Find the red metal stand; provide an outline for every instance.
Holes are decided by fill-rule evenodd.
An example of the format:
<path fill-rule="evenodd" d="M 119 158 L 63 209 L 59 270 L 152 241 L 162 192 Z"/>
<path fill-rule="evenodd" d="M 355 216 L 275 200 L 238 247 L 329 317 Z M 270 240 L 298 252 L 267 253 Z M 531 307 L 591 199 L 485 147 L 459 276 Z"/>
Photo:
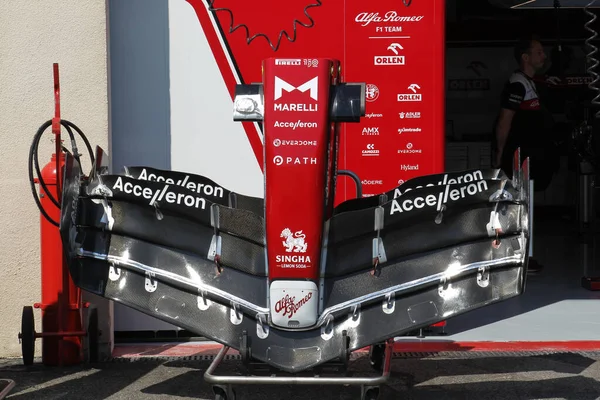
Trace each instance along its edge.
<path fill-rule="evenodd" d="M 89 336 L 91 342 L 97 340 L 97 320 L 91 321 L 87 332 L 83 326 L 83 309 L 89 307 L 89 303 L 82 303 L 82 292 L 72 281 L 63 253 L 59 228 L 41 216 L 41 285 L 42 302 L 23 308 L 21 331 L 18 336 L 21 341 L 24 364 L 30 366 L 33 362 L 36 338 L 42 338 L 42 364 L 49 366 L 62 366 L 79 364 L 84 360 L 82 348 L 82 337 Z M 60 222 L 60 208 L 53 203 L 48 195 L 50 194 L 60 203 L 62 196 L 62 184 L 61 180 L 65 157 L 62 147 L 61 132 L 59 72 L 58 64 L 54 62 L 54 87 L 55 115 L 52 121 L 52 132 L 55 136 L 55 151 L 49 163 L 42 169 L 40 178 L 44 183 L 48 192 L 40 185 L 41 206 L 52 220 Z M 33 308 L 42 309 L 42 332 L 35 332 Z M 96 355 L 90 351 L 91 358 Z M 36 179 L 35 183 L 40 183 L 40 179 Z M 95 312 L 91 316 L 97 319 Z"/>

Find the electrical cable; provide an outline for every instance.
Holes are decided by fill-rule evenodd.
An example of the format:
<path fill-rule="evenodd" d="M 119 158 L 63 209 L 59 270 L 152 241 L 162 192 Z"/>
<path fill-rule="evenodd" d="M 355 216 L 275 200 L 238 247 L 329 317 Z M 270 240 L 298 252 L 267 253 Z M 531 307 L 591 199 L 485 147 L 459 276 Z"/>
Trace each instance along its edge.
<path fill-rule="evenodd" d="M 600 89 L 596 86 L 600 79 L 600 75 L 595 70 L 600 63 L 594 56 L 598 51 L 598 48 L 591 43 L 597 38 L 598 34 L 591 26 L 597 19 L 596 14 L 590 11 L 589 7 L 593 5 L 597 0 L 593 0 L 584 7 L 584 12 L 591 18 L 584 24 L 584 28 L 591 34 L 585 41 L 585 43 L 589 49 L 589 51 L 586 55 L 587 64 L 588 64 L 586 71 L 592 76 L 592 80 L 588 85 L 589 89 L 597 93 L 595 97 L 592 99 L 591 104 L 595 106 L 600 106 Z M 595 118 L 600 118 L 600 109 L 595 114 Z"/>
<path fill-rule="evenodd" d="M 41 173 L 38 152 L 39 145 L 42 137 L 45 132 L 52 124 L 52 120 L 48 120 L 42 124 L 34 136 L 32 144 L 29 151 L 28 172 L 32 194 L 40 212 L 45 219 L 54 226 L 59 227 L 59 222 L 52 219 L 43 207 L 40 200 L 35 186 L 34 169 L 39 184 L 44 193 L 57 208 L 61 210 L 61 202 L 52 194 L 43 178 Z M 83 140 L 88 151 L 92 165 L 95 163 L 93 150 L 87 138 L 80 128 L 68 120 L 60 120 L 60 124 L 65 128 L 69 136 L 71 144 L 72 152 L 70 152 L 61 144 L 62 151 L 73 156 L 73 157 L 81 166 L 80 156 L 73 131 L 74 129 Z M 57 175 L 60 172 L 56 171 Z"/>
<path fill-rule="evenodd" d="M 248 26 L 245 24 L 235 24 L 232 10 L 225 7 L 214 8 L 214 4 L 216 0 L 206 0 L 208 5 L 208 10 L 214 13 L 216 18 L 216 12 L 221 11 L 227 12 L 230 18 L 230 22 L 228 32 L 230 35 L 239 29 L 245 30 L 246 42 L 248 45 L 254 40 L 259 37 L 264 37 L 272 50 L 276 52 L 279 48 L 283 37 L 285 36 L 289 42 L 295 42 L 297 33 L 297 25 L 307 28 L 311 28 L 315 25 L 314 21 L 308 12 L 308 8 L 319 7 L 323 4 L 321 0 L 315 0 L 315 2 L 306 6 L 303 11 L 310 23 L 306 24 L 295 18 L 293 22 L 293 32 L 291 38 L 286 30 L 281 30 L 278 36 L 277 43 L 273 44 L 269 37 L 266 34 L 260 33 L 250 36 L 250 32 Z M 403 6 L 408 7 L 411 5 L 413 0 L 402 0 Z"/>
<path fill-rule="evenodd" d="M 558 63 L 558 75 L 561 79 L 563 76 L 563 65 L 562 58 L 563 60 L 562 47 L 561 39 L 560 20 L 561 14 L 560 10 L 561 6 L 560 0 L 554 0 L 555 19 L 556 23 L 556 36 L 557 42 L 558 58 L 559 59 L 555 61 Z"/>
<path fill-rule="evenodd" d="M 297 25 L 300 25 L 306 28 L 312 28 L 314 25 L 314 21 L 307 11 L 309 8 L 322 6 L 321 0 L 315 0 L 315 3 L 307 5 L 304 9 L 304 13 L 310 22 L 308 25 L 294 18 L 292 38 L 285 30 L 280 31 L 278 38 L 277 43 L 274 45 L 266 34 L 260 33 L 256 34 L 250 37 L 249 27 L 245 24 L 234 24 L 234 17 L 231 9 L 222 7 L 218 8 L 214 8 L 214 2 L 217 0 L 207 0 L 209 11 L 215 13 L 219 11 L 224 11 L 228 13 L 230 18 L 229 34 L 233 33 L 240 28 L 244 30 L 246 34 L 246 41 L 248 45 L 254 40 L 259 37 L 264 37 L 273 51 L 277 51 L 280 47 L 283 36 L 285 36 L 289 42 L 295 42 Z"/>

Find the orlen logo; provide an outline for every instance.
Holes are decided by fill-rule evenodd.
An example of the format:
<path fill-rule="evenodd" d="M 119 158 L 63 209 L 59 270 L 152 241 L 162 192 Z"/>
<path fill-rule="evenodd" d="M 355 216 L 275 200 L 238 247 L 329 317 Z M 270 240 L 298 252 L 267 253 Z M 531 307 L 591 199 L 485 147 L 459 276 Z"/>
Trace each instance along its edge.
<path fill-rule="evenodd" d="M 402 93 L 397 95 L 397 101 L 400 102 L 418 102 L 422 101 L 422 95 L 417 92 L 421 89 L 419 85 L 414 83 L 410 85 L 409 85 L 407 89 L 413 93 Z"/>
<path fill-rule="evenodd" d="M 422 150 L 420 149 L 415 149 L 413 144 L 411 143 L 407 143 L 406 145 L 406 149 L 400 149 L 398 150 L 398 154 L 418 154 L 422 153 Z"/>
<path fill-rule="evenodd" d="M 273 162 L 276 166 L 287 165 L 317 165 L 317 157 L 283 157 L 278 155 L 273 158 Z"/>
<path fill-rule="evenodd" d="M 383 185 L 383 181 L 381 180 L 362 180 L 361 183 L 363 185 L 368 185 L 366 186 L 373 185 Z"/>
<path fill-rule="evenodd" d="M 567 77 L 566 79 L 567 85 L 575 85 L 586 84 L 586 85 L 592 82 L 594 78 L 590 77 Z"/>
<path fill-rule="evenodd" d="M 387 65 L 405 65 L 405 56 L 401 55 L 398 55 L 399 51 L 404 49 L 399 43 L 392 43 L 387 49 L 396 55 L 386 55 L 374 56 L 374 65 L 378 66 Z"/>
<path fill-rule="evenodd" d="M 366 101 L 369 102 L 373 102 L 377 100 L 379 96 L 380 92 L 378 88 L 375 84 L 367 84 L 366 87 Z"/>
<path fill-rule="evenodd" d="M 419 133 L 421 132 L 421 128 L 398 128 L 398 134 L 407 133 Z"/>
<path fill-rule="evenodd" d="M 364 127 L 362 131 L 362 135 L 365 136 L 379 136 L 379 127 Z"/>
<path fill-rule="evenodd" d="M 311 98 L 316 101 L 318 100 L 318 76 L 317 76 L 297 87 L 290 84 L 279 77 L 275 77 L 274 90 L 274 100 L 276 101 L 282 97 L 283 91 L 290 92 L 297 90 L 301 92 L 306 92 L 308 91 Z M 315 112 L 319 110 L 317 104 L 306 104 L 302 103 L 288 104 L 282 104 L 274 103 L 274 111 L 288 111 L 311 112 Z"/>
<path fill-rule="evenodd" d="M 414 22 L 418 22 L 422 20 L 425 16 L 400 16 L 397 11 L 388 11 L 382 17 L 378 12 L 374 13 L 363 12 L 358 14 L 355 18 L 355 22 L 359 23 L 362 26 L 366 26 L 372 23 L 385 23 Z"/>
<path fill-rule="evenodd" d="M 362 156 L 379 156 L 379 150 L 376 149 L 374 144 L 367 144 L 366 147 L 366 149 L 362 150 Z"/>

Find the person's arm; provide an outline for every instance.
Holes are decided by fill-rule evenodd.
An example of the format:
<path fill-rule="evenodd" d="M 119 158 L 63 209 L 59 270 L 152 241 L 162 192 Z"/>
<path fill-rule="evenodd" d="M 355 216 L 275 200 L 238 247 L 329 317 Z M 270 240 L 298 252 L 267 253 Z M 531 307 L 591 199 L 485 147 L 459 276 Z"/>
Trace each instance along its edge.
<path fill-rule="evenodd" d="M 525 87 L 520 82 L 514 82 L 507 86 L 504 91 L 502 97 L 500 114 L 499 114 L 495 129 L 496 143 L 496 152 L 494 156 L 494 163 L 493 168 L 500 168 L 504 150 L 512 124 L 515 113 L 520 107 L 525 95 Z"/>

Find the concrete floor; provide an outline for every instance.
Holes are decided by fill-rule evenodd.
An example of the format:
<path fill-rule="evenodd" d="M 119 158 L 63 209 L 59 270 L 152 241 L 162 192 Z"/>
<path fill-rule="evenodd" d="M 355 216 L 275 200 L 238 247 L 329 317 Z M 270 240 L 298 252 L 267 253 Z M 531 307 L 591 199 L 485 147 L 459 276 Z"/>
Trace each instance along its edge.
<path fill-rule="evenodd" d="M 545 399 L 590 400 L 600 399 L 600 352 L 546 353 L 463 353 L 414 354 L 411 358 L 394 358 L 389 382 L 381 388 L 380 399 L 450 400 L 467 399 Z M 16 386 L 7 398 L 12 400 L 39 399 L 49 400 L 68 399 L 100 400 L 175 399 L 214 399 L 211 387 L 203 381 L 202 375 L 210 361 L 153 359 L 134 361 L 112 362 L 69 368 L 49 368 L 41 366 L 23 367 L 20 360 L 4 360 L 0 365 L 0 378 L 16 380 Z M 339 386 L 256 386 L 247 385 L 235 387 L 238 400 L 251 399 L 336 399 L 360 399 L 360 388 Z M 363 354 L 350 363 L 350 370 L 357 374 L 369 375 L 373 374 Z M 226 360 L 218 370 L 218 374 L 239 372 L 239 360 Z"/>
<path fill-rule="evenodd" d="M 585 273 L 580 241 L 574 220 L 563 214 L 536 211 L 534 226 L 534 257 L 545 266 L 540 274 L 528 276 L 526 289 L 523 295 L 448 320 L 444 340 L 457 341 L 573 341 L 577 340 L 590 341 L 600 340 L 600 291 L 590 291 L 581 287 L 581 279 L 584 274 L 600 277 L 600 234 L 596 240 L 597 258 L 590 263 L 592 267 Z M 425 340 L 436 340 L 440 337 L 430 336 Z"/>

